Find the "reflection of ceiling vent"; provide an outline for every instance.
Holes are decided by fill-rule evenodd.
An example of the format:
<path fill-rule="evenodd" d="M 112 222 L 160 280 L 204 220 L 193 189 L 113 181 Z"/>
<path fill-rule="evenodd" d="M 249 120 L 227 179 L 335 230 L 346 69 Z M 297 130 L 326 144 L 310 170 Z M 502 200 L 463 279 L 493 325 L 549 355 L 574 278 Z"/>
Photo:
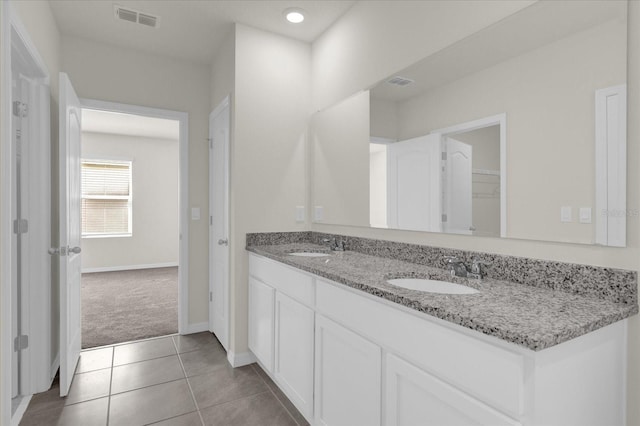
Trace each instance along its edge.
<path fill-rule="evenodd" d="M 114 5 L 115 17 L 122 20 L 147 26 L 155 28 L 159 25 L 159 17 L 151 15 L 134 10 L 125 8 L 121 6 Z"/>
<path fill-rule="evenodd" d="M 414 80 L 398 76 L 396 76 L 386 81 L 388 82 L 387 83 L 399 86 L 406 86 L 410 84 L 414 83 Z"/>

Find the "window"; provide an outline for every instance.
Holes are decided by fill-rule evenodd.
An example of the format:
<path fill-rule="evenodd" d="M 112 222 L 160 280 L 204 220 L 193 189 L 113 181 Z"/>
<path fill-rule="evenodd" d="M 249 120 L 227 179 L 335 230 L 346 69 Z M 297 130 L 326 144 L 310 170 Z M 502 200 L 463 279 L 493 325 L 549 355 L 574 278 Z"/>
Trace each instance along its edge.
<path fill-rule="evenodd" d="M 82 160 L 81 166 L 82 170 L 82 237 L 132 236 L 132 175 L 131 171 L 132 165 L 131 161 Z"/>

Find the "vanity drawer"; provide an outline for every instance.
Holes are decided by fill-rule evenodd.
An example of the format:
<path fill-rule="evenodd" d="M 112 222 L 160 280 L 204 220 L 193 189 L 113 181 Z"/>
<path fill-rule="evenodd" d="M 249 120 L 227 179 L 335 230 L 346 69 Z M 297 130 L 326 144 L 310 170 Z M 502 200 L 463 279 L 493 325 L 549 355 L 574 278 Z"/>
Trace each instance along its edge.
<path fill-rule="evenodd" d="M 313 277 L 288 266 L 272 260 L 253 254 L 249 254 L 249 271 L 250 275 L 273 287 L 277 290 L 300 302 L 309 306 L 313 306 Z"/>
<path fill-rule="evenodd" d="M 433 375 L 506 414 L 517 418 L 523 413 L 524 397 L 524 356 L 474 338 L 445 325 L 438 324 L 436 319 L 430 320 L 374 300 L 354 290 L 347 290 L 327 281 L 316 279 L 316 310 L 423 369 Z"/>

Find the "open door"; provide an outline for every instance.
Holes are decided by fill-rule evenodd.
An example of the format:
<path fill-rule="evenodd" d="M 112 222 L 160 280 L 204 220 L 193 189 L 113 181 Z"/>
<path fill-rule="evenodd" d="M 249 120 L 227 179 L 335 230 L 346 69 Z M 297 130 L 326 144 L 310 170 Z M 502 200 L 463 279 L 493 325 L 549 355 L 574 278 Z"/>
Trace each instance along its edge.
<path fill-rule="evenodd" d="M 81 170 L 80 166 L 81 144 L 81 105 L 68 77 L 65 73 L 60 73 L 59 123 L 60 127 L 59 148 L 59 178 L 60 216 L 59 231 L 60 247 L 54 250 L 59 259 L 60 313 L 60 396 L 67 396 L 80 355 L 81 345 L 81 249 Z"/>
<path fill-rule="evenodd" d="M 210 244 L 210 286 L 209 315 L 210 329 L 216 336 L 224 348 L 228 350 L 229 298 L 229 230 L 228 203 L 229 193 L 229 141 L 230 117 L 229 98 L 227 98 L 211 113 L 209 122 L 210 142 L 210 232 L 209 236 Z"/>

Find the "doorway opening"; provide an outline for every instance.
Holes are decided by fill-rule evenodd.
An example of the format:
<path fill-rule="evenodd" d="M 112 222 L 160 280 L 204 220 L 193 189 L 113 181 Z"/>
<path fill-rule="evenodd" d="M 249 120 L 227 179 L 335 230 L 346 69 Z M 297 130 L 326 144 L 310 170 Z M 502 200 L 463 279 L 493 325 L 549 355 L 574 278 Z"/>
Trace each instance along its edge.
<path fill-rule="evenodd" d="M 479 119 L 436 130 L 430 133 L 441 135 L 446 156 L 446 172 L 443 196 L 443 207 L 450 217 L 448 223 L 444 228 L 444 232 L 463 233 L 455 228 L 456 221 L 465 224 L 469 234 L 490 237 L 507 237 L 507 172 L 506 113 L 496 115 Z M 461 208 L 456 203 L 457 199 L 456 195 L 466 191 L 470 194 L 467 208 Z M 456 217 L 455 212 L 465 211 L 468 217 Z M 461 170 L 467 171 L 468 176 L 464 176 Z M 464 157 L 469 161 L 460 161 Z"/>
<path fill-rule="evenodd" d="M 157 110 L 83 100 L 81 162 L 82 188 L 82 349 L 178 333 L 181 329 L 185 288 L 186 265 L 182 257 L 181 241 L 183 216 L 181 207 L 186 201 L 181 188 L 183 129 L 185 123 L 168 112 L 159 115 Z"/>

